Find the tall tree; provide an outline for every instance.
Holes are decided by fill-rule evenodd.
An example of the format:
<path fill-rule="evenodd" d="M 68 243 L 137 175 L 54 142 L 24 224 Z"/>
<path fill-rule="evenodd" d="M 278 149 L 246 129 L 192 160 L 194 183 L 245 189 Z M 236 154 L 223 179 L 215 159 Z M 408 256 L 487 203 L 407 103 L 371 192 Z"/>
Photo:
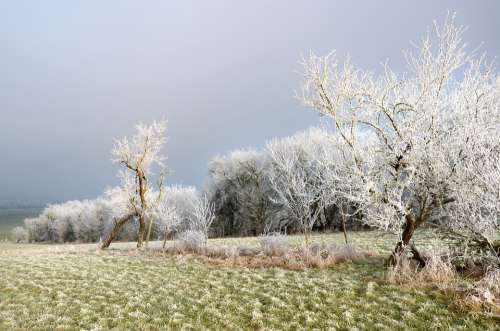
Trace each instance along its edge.
<path fill-rule="evenodd" d="M 349 184 L 353 188 L 351 196 L 363 209 L 366 222 L 382 229 L 399 233 L 400 239 L 393 253 L 398 254 L 410 246 L 414 231 L 434 218 L 447 229 L 482 241 L 491 247 L 494 236 L 499 227 L 500 209 L 499 172 L 500 156 L 500 79 L 494 67 L 481 55 L 467 52 L 462 39 L 464 28 L 454 23 L 454 15 L 449 15 L 442 27 L 435 24 L 435 36 L 427 34 L 416 48 L 416 52 L 406 51 L 407 72 L 398 76 L 386 63 L 380 75 L 355 68 L 348 59 L 342 63 L 338 62 L 335 51 L 323 57 L 312 55 L 304 60 L 304 80 L 302 98 L 305 104 L 331 119 L 335 127 L 335 134 L 342 143 L 341 148 L 348 159 Z M 418 251 L 412 249 L 418 259 Z"/>

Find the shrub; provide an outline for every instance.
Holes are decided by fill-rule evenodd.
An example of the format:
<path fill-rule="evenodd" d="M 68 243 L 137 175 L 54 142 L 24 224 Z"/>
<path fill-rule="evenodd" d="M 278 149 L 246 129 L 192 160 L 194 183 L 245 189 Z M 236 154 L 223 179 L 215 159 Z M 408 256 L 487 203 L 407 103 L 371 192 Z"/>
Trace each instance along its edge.
<path fill-rule="evenodd" d="M 398 255 L 395 265 L 388 269 L 387 274 L 387 280 L 392 283 L 414 287 L 436 286 L 441 289 L 448 288 L 457 281 L 458 275 L 455 268 L 447 256 L 437 255 L 432 255 L 427 258 L 426 264 L 423 268 L 419 268 L 418 263 L 404 255 Z"/>
<path fill-rule="evenodd" d="M 279 233 L 271 233 L 273 234 L 264 235 L 259 238 L 260 247 L 265 255 L 270 256 L 281 256 L 287 253 L 289 249 L 288 240 L 287 236 Z"/>
<path fill-rule="evenodd" d="M 260 253 L 261 251 L 259 248 L 247 245 L 241 245 L 237 247 L 237 252 L 239 256 L 254 256 Z"/>
<path fill-rule="evenodd" d="M 176 244 L 177 248 L 181 251 L 185 251 L 197 253 L 201 252 L 206 243 L 207 238 L 203 232 L 195 230 L 189 230 L 182 232 L 177 236 L 176 240 Z"/>
<path fill-rule="evenodd" d="M 491 304 L 495 305 L 500 310 L 500 268 L 495 268 L 488 271 L 483 278 L 476 282 L 473 287 L 469 294 L 469 298 L 471 302 L 477 302 Z"/>
<path fill-rule="evenodd" d="M 28 232 L 25 228 L 18 226 L 12 230 L 12 235 L 15 241 L 15 242 L 19 243 L 20 242 L 24 242 L 28 241 Z"/>

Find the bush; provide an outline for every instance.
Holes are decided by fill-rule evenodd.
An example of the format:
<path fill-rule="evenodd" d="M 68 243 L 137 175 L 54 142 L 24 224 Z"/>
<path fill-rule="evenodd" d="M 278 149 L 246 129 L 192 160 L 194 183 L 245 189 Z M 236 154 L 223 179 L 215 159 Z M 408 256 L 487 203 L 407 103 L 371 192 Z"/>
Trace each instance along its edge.
<path fill-rule="evenodd" d="M 15 242 L 19 243 L 20 242 L 27 242 L 28 240 L 28 232 L 25 228 L 18 226 L 12 230 L 12 235 L 15 241 Z"/>
<path fill-rule="evenodd" d="M 288 240 L 287 236 L 279 233 L 271 233 L 273 234 L 264 235 L 259 238 L 259 241 L 261 248 L 265 255 L 270 256 L 281 256 L 287 253 L 289 249 Z"/>
<path fill-rule="evenodd" d="M 495 305 L 500 311 L 500 269 L 496 268 L 490 270 L 485 274 L 483 278 L 476 282 L 473 287 L 469 294 L 469 298 L 471 302 L 478 302 Z"/>
<path fill-rule="evenodd" d="M 237 249 L 237 255 L 240 256 L 253 256 L 258 255 L 261 251 L 259 248 L 248 245 L 239 245 Z"/>
<path fill-rule="evenodd" d="M 447 256 L 434 255 L 428 256 L 425 267 L 421 268 L 419 267 L 418 263 L 404 255 L 400 255 L 397 259 L 395 265 L 388 270 L 387 275 L 387 280 L 392 283 L 409 286 L 410 287 L 425 287 L 431 285 L 443 289 L 447 288 L 456 283 L 458 275 L 455 268 Z"/>
<path fill-rule="evenodd" d="M 176 240 L 176 244 L 177 248 L 181 251 L 185 251 L 197 253 L 201 252 L 204 247 L 206 243 L 207 237 L 203 232 L 194 230 L 188 230 L 183 232 L 182 232 L 177 236 Z"/>

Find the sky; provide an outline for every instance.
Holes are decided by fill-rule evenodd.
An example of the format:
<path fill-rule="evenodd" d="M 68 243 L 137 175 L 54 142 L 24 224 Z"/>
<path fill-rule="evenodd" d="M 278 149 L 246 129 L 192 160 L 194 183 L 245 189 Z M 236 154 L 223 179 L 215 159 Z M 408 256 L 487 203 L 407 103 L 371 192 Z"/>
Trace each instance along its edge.
<path fill-rule="evenodd" d="M 109 158 L 114 139 L 133 134 L 135 124 L 167 118 L 169 142 L 164 150 L 173 173 L 167 180 L 171 184 L 202 186 L 207 174 L 207 162 L 213 157 L 237 148 L 260 148 L 270 138 L 286 136 L 320 123 L 319 117 L 300 103 L 293 95 L 300 87 L 300 57 L 310 53 L 325 54 L 335 48 L 340 55 L 350 54 L 354 63 L 362 68 L 377 70 L 386 59 L 397 70 L 404 71 L 402 50 L 411 47 L 409 41 L 418 41 L 435 19 L 442 21 L 448 10 L 457 11 L 457 22 L 469 27 L 464 39 L 473 47 L 481 45 L 491 58 L 500 55 L 500 1 L 190 1 L 0 1 L 0 205 L 15 203 L 42 205 L 52 202 L 97 197 L 108 187 L 118 184 L 117 167 Z"/>

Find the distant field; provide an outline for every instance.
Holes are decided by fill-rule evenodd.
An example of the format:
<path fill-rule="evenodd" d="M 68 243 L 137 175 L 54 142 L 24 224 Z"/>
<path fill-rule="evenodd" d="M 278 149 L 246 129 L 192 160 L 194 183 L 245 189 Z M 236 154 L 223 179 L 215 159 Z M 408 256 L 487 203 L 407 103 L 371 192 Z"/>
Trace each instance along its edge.
<path fill-rule="evenodd" d="M 360 262 L 340 264 L 328 269 L 318 270 L 294 271 L 275 268 L 264 269 L 234 268 L 208 265 L 186 256 L 165 257 L 140 254 L 132 250 L 136 243 L 116 243 L 106 252 L 97 251 L 97 244 L 0 244 L 0 330 L 191 330 L 405 330 L 498 330 L 499 316 L 460 312 L 451 307 L 451 300 L 438 292 L 429 290 L 407 290 L 383 282 L 384 269 L 381 258 L 371 258 Z M 357 232 L 350 237 L 359 247 L 375 249 L 384 254 L 392 249 L 395 238 L 372 232 Z M 210 239 L 209 245 L 236 245 L 257 243 L 257 238 Z M 421 232 L 419 236 L 420 247 L 435 248 L 438 241 L 427 232 Z M 343 242 L 342 234 L 316 234 L 314 241 Z M 294 235 L 290 240 L 298 245 L 302 238 Z M 158 247 L 161 243 L 153 242 L 152 247 Z"/>
<path fill-rule="evenodd" d="M 22 208 L 18 209 L 0 209 L 0 241 L 4 240 L 10 237 L 10 232 L 14 227 L 18 226 L 22 226 L 25 218 L 38 216 L 37 215 L 41 212 L 42 208 Z"/>

